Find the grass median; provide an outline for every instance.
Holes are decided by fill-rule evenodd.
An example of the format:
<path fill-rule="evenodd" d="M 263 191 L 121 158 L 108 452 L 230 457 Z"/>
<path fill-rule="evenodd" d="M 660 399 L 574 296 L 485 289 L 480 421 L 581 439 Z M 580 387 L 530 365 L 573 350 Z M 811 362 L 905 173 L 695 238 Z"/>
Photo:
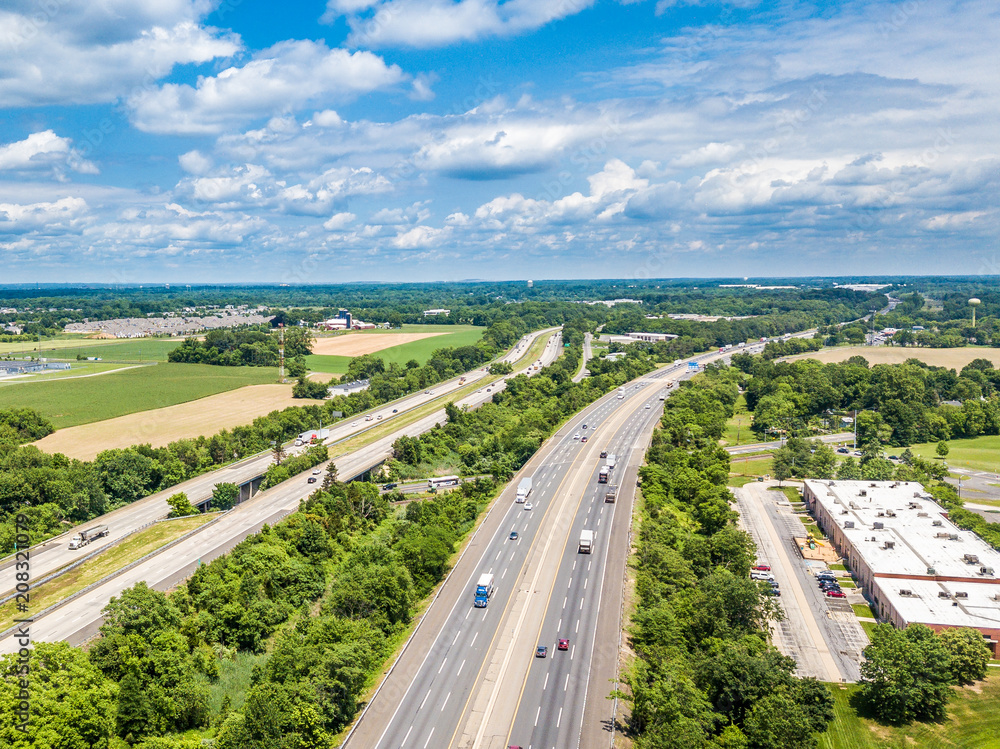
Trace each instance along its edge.
<path fill-rule="evenodd" d="M 30 612 L 36 613 L 60 601 L 178 538 L 185 533 L 201 526 L 218 516 L 214 513 L 175 520 L 161 522 L 137 533 L 76 568 L 65 573 L 46 583 L 30 588 Z M 25 614 L 16 610 L 16 600 L 0 605 L 0 632 L 13 625 L 13 618 Z M 86 554 L 85 546 L 81 553 Z"/>

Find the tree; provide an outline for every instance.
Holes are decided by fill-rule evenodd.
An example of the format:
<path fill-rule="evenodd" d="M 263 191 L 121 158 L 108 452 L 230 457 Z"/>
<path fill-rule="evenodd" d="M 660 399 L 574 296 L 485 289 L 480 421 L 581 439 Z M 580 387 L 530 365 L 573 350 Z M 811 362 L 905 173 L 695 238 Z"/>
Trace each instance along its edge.
<path fill-rule="evenodd" d="M 944 458 L 949 454 L 950 450 L 949 446 L 947 442 L 942 440 L 937 443 L 935 450 L 936 453 L 939 457 Z"/>
<path fill-rule="evenodd" d="M 953 680 L 958 684 L 970 684 L 985 678 L 988 668 L 988 664 L 992 656 L 989 648 L 985 645 L 982 635 L 976 630 L 969 628 L 949 628 L 939 633 L 939 638 L 951 656 L 951 667 Z"/>
<path fill-rule="evenodd" d="M 211 505 L 214 510 L 227 511 L 236 505 L 238 501 L 240 493 L 240 489 L 236 484 L 228 482 L 223 482 L 213 486 Z"/>
<path fill-rule="evenodd" d="M 837 480 L 857 480 L 861 479 L 861 468 L 857 460 L 853 457 L 847 457 L 840 465 L 837 471 Z"/>
<path fill-rule="evenodd" d="M 833 478 L 836 469 L 837 461 L 835 451 L 829 445 L 821 444 L 816 447 L 809 464 L 809 472 L 813 478 L 828 479 Z"/>
<path fill-rule="evenodd" d="M 123 591 L 119 597 L 112 597 L 102 612 L 104 620 L 100 630 L 103 638 L 110 638 L 118 634 L 123 635 L 136 634 L 150 641 L 159 631 L 178 629 L 181 621 L 181 613 L 164 593 L 152 589 L 144 582 L 138 582 L 134 586 Z"/>
<path fill-rule="evenodd" d="M 795 457 L 791 450 L 786 447 L 782 447 L 773 453 L 772 473 L 779 482 L 779 486 L 782 481 L 789 479 L 794 475 L 794 465 Z"/>
<path fill-rule="evenodd" d="M 182 492 L 178 492 L 167 499 L 168 505 L 172 508 L 168 516 L 170 518 L 185 517 L 198 514 L 198 509 L 191 504 L 186 494 Z"/>
<path fill-rule="evenodd" d="M 951 658 L 948 650 L 932 629 L 920 624 L 912 624 L 902 631 L 888 624 L 879 624 L 871 632 L 871 644 L 863 650 L 865 659 L 861 666 L 862 679 L 858 697 L 882 721 L 894 724 L 902 724 L 917 720 L 940 720 L 944 718 L 952 680 Z"/>

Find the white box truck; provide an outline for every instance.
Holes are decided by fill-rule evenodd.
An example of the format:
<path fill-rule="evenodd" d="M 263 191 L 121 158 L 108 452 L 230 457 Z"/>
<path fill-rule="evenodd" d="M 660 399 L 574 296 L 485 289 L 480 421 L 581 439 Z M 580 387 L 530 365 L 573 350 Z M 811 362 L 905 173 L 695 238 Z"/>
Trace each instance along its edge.
<path fill-rule="evenodd" d="M 531 494 L 532 488 L 532 477 L 524 477 L 518 484 L 516 499 L 516 503 L 524 503 L 529 495 Z"/>
<path fill-rule="evenodd" d="M 615 503 L 618 489 L 618 485 L 612 483 L 608 488 L 606 492 L 604 501 L 607 503 Z"/>
<path fill-rule="evenodd" d="M 70 540 L 69 547 L 70 550 L 78 549 L 88 544 L 98 538 L 109 535 L 109 529 L 107 525 L 100 525 L 89 529 L 81 531 Z"/>
<path fill-rule="evenodd" d="M 474 607 L 483 608 L 487 607 L 489 599 L 495 591 L 494 582 L 494 575 L 490 573 L 483 573 L 480 577 L 475 590 Z"/>
<path fill-rule="evenodd" d="M 606 459 L 606 464 L 609 468 L 613 470 L 616 466 L 616 455 L 612 453 L 609 453 Z"/>
<path fill-rule="evenodd" d="M 594 530 L 582 530 L 580 538 L 578 552 L 588 554 L 592 552 L 594 540 Z"/>

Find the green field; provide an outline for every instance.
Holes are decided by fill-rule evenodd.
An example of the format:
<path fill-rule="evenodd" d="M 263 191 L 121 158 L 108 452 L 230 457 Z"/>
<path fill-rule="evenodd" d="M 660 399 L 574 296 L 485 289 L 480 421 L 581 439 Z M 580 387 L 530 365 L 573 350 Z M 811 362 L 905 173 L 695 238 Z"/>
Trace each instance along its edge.
<path fill-rule="evenodd" d="M 457 347 L 474 344 L 481 338 L 485 328 L 475 326 L 457 325 L 446 327 L 447 333 L 417 341 L 402 344 L 376 352 L 372 355 L 380 358 L 387 363 L 396 363 L 404 366 L 409 360 L 414 359 L 422 365 L 428 361 L 435 350 L 448 347 Z M 333 374 L 342 374 L 346 372 L 352 357 L 347 356 L 314 354 L 306 357 L 307 366 L 311 371 Z M 440 332 L 443 326 L 425 325 L 404 325 L 401 330 L 384 331 L 380 333 L 415 333 Z M 364 334 L 378 335 L 380 331 L 359 331 Z"/>
<path fill-rule="evenodd" d="M 1000 697 L 1000 676 L 994 668 L 991 673 L 986 680 L 972 687 L 956 689 L 948 706 L 948 718 L 941 723 L 917 723 L 899 727 L 885 726 L 857 716 L 848 701 L 857 687 L 830 685 L 835 699 L 835 718 L 828 731 L 820 736 L 819 747 L 825 749 L 1000 749 L 1000 712 L 995 708 Z"/>
<path fill-rule="evenodd" d="M 751 430 L 752 418 L 752 413 L 746 410 L 746 403 L 744 395 L 740 394 L 735 405 L 734 415 L 727 422 L 720 444 L 726 446 L 753 444 L 760 442 L 760 438 Z"/>
<path fill-rule="evenodd" d="M 731 456 L 730 471 L 732 474 L 744 476 L 761 476 L 770 474 L 773 461 L 771 457 L 752 457 L 744 458 L 740 456 Z"/>
<path fill-rule="evenodd" d="M 56 359 L 74 359 L 79 355 L 85 357 L 100 357 L 105 361 L 166 361 L 167 353 L 181 344 L 183 338 L 146 338 L 142 339 L 112 340 L 44 340 L 39 344 L 34 342 L 0 343 L 0 354 L 28 355 Z"/>
<path fill-rule="evenodd" d="M 966 439 L 956 439 L 948 441 L 950 451 L 945 461 L 951 466 L 983 470 L 994 472 L 1000 471 L 1000 436 L 993 435 Z M 936 452 L 936 443 L 925 443 L 910 447 L 913 453 L 922 457 L 930 459 L 937 459 Z"/>
<path fill-rule="evenodd" d="M 114 362 L 72 361 L 70 370 L 53 370 L 22 376 L 0 378 L 0 388 L 8 386 L 60 379 L 89 376 L 122 369 L 129 367 L 152 366 L 148 363 L 144 364 L 120 362 Z"/>
<path fill-rule="evenodd" d="M 241 367 L 226 367 L 197 364 L 167 363 L 127 370 L 94 377 L 22 384 L 0 387 L 0 407 L 30 407 L 50 419 L 56 428 L 73 426 L 185 402 L 249 385 L 270 383 L 276 380 L 275 368 Z"/>

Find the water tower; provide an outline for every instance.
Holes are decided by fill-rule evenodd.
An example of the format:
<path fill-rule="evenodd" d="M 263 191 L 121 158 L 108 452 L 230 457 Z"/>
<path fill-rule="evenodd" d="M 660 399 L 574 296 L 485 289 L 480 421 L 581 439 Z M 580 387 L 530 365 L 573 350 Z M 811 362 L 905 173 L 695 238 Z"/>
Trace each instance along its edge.
<path fill-rule="evenodd" d="M 968 300 L 968 304 L 972 307 L 972 311 L 973 315 L 972 320 L 972 327 L 975 328 L 976 324 L 976 308 L 981 304 L 981 300 L 978 298 L 972 298 Z"/>

